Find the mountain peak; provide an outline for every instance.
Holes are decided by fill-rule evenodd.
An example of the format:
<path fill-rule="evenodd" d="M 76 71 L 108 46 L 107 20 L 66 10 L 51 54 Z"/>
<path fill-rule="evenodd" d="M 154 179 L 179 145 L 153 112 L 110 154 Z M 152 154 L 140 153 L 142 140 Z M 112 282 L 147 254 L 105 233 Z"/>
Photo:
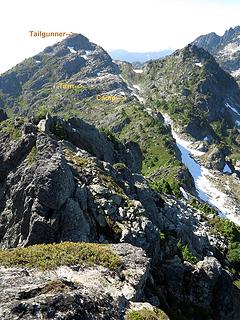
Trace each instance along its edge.
<path fill-rule="evenodd" d="M 89 39 L 81 34 L 75 34 L 71 35 L 61 42 L 66 46 L 73 47 L 74 47 L 75 50 L 81 50 L 79 49 L 85 50 L 89 50 L 93 49 L 93 45 L 89 40 Z"/>
<path fill-rule="evenodd" d="M 231 74 L 235 79 L 240 81 L 240 67 L 239 63 L 240 55 L 240 26 L 236 26 L 236 27 L 226 30 L 223 36 L 219 36 L 214 33 L 210 33 L 199 37 L 192 43 L 199 47 L 203 48 L 212 54 L 223 69 Z"/>

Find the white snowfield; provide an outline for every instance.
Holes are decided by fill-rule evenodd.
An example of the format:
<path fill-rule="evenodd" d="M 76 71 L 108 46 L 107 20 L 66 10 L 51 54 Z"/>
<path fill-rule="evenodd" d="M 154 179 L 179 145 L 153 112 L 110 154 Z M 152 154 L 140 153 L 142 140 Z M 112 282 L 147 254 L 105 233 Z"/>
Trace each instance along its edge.
<path fill-rule="evenodd" d="M 201 62 L 198 62 L 194 64 L 199 67 L 203 67 L 203 64 Z"/>
<path fill-rule="evenodd" d="M 183 139 L 173 130 L 172 125 L 172 121 L 167 115 L 163 115 L 166 123 L 171 126 L 173 136 L 181 153 L 182 161 L 186 166 L 189 170 L 194 180 L 196 188 L 199 198 L 213 206 L 218 210 L 220 216 L 224 216 L 235 223 L 240 226 L 240 210 L 232 205 L 229 204 L 230 202 L 229 196 L 216 188 L 210 178 L 215 179 L 214 175 L 210 171 L 210 170 L 199 164 L 199 163 L 194 157 L 200 156 L 205 153 L 191 148 L 191 142 Z M 182 192 L 185 198 L 183 190 Z"/>
<path fill-rule="evenodd" d="M 139 74 L 143 73 L 143 70 L 141 69 L 134 69 L 132 70 L 136 73 L 140 73 Z"/>
<path fill-rule="evenodd" d="M 75 48 L 73 47 L 68 47 L 69 51 L 72 53 L 77 53 L 77 51 L 73 49 Z"/>

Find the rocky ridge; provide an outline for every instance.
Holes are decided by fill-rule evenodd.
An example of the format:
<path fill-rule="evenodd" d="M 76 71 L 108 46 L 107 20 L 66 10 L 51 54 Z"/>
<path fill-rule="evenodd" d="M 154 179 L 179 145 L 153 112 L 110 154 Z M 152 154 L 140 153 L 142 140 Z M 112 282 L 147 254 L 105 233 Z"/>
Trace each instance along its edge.
<path fill-rule="evenodd" d="M 216 59 L 224 70 L 230 73 L 239 83 L 240 77 L 240 42 L 239 38 L 240 34 L 240 26 L 234 27 L 236 28 L 231 28 L 225 32 L 223 36 L 219 36 L 215 33 L 210 33 L 206 35 L 202 35 L 192 42 L 199 47 L 203 48 L 211 53 Z"/>
<path fill-rule="evenodd" d="M 140 278 L 131 276 L 125 280 L 131 283 L 134 288 L 116 292 L 117 288 L 126 288 L 123 280 L 110 280 L 113 287 L 111 293 L 106 286 L 99 301 L 99 293 L 92 289 L 96 284 L 91 275 L 97 273 L 104 282 L 109 280 L 108 272 L 101 275 L 101 269 L 82 270 L 76 274 L 66 267 L 52 273 L 41 275 L 34 270 L 20 269 L 1 269 L 5 279 L 16 279 L 17 287 L 7 292 L 3 281 L 2 288 L 1 311 L 5 319 L 13 312 L 17 320 L 20 314 L 27 319 L 37 315 L 42 316 L 49 314 L 57 319 L 65 319 L 84 314 L 86 319 L 91 319 L 91 315 L 86 315 L 89 304 L 94 311 L 92 319 L 106 319 L 110 316 L 114 319 L 121 319 L 127 311 L 130 302 L 146 302 L 151 305 L 162 309 L 173 319 L 187 319 L 197 317 L 198 312 L 214 319 L 216 313 L 219 319 L 237 319 L 239 314 L 237 300 L 238 290 L 232 283 L 235 277 L 226 270 L 229 263 L 225 255 L 227 243 L 225 238 L 213 233 L 208 218 L 185 201 L 157 193 L 152 189 L 142 175 L 138 173 L 138 166 L 131 170 L 127 160 L 130 152 L 121 152 L 121 142 L 117 146 L 95 128 L 76 118 L 65 121 L 58 117 L 48 117 L 39 124 L 40 131 L 33 123 L 17 119 L 13 122 L 8 119 L 1 122 L 1 222 L 1 247 L 5 249 L 42 243 L 48 243 L 64 241 L 78 241 L 104 243 L 123 243 L 112 247 L 125 259 L 128 272 L 137 265 L 134 259 L 144 262 L 139 268 Z M 61 294 L 42 291 L 48 281 L 64 281 L 63 286 L 68 293 Z M 86 273 L 86 280 L 81 288 L 76 287 L 75 280 L 79 279 Z M 20 274 L 27 277 L 28 285 L 21 289 Z M 143 251 L 124 244 L 125 242 L 146 251 L 148 259 L 145 259 Z M 107 300 L 114 309 L 106 308 L 105 294 L 109 294 Z M 7 294 L 13 297 L 11 302 L 4 300 Z M 189 257 L 183 256 L 182 250 L 187 250 Z M 125 164 L 117 162 L 125 156 Z M 125 308 L 117 301 L 125 301 Z M 214 295 L 216 289 L 218 293 L 217 300 Z M 15 300 L 20 296 L 20 304 Z M 151 259 L 150 266 L 147 260 Z M 69 305 L 66 309 L 66 301 Z"/>

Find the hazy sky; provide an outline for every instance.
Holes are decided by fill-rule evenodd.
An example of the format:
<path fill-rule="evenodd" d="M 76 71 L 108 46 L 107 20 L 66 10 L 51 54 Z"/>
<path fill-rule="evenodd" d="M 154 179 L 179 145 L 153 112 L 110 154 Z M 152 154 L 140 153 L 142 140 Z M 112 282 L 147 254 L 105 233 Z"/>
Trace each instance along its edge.
<path fill-rule="evenodd" d="M 92 41 L 107 49 L 125 49 L 129 51 L 155 51 L 168 48 L 181 48 L 193 40 L 198 36 L 213 31 L 221 35 L 227 29 L 240 24 L 240 0 L 110 0 L 43 0 L 39 1 L 33 0 L 9 0 L 1 2 L 0 36 L 1 41 L 0 60 L 0 72 L 5 71 L 27 57 L 34 55 L 49 45 L 61 40 L 63 38 L 49 38 L 31 37 L 29 31 L 66 32 L 82 33 Z"/>

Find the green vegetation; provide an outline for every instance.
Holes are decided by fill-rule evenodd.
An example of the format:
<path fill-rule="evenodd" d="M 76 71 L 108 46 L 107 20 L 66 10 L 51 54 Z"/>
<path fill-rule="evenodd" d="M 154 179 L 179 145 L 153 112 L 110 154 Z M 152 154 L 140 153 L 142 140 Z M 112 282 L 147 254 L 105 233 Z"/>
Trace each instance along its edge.
<path fill-rule="evenodd" d="M 57 138 L 61 140 L 64 139 L 64 133 L 62 124 L 58 123 L 57 123 L 54 125 L 53 132 L 57 137 Z"/>
<path fill-rule="evenodd" d="M 113 163 L 113 168 L 116 170 L 121 170 L 127 168 L 127 166 L 123 163 L 115 163 L 114 165 Z"/>
<path fill-rule="evenodd" d="M 64 154 L 66 159 L 74 164 L 80 168 L 84 169 L 85 168 L 90 165 L 90 161 L 88 159 L 78 156 L 72 151 L 69 149 L 64 149 Z"/>
<path fill-rule="evenodd" d="M 152 188 L 158 192 L 161 193 L 165 193 L 170 195 L 174 195 L 179 198 L 181 197 L 180 186 L 180 182 L 175 179 L 170 179 L 167 181 L 164 179 L 160 179 L 162 180 L 158 180 L 155 182 L 151 183 Z"/>
<path fill-rule="evenodd" d="M 13 119 L 8 119 L 0 123 L 0 132 L 8 134 L 11 138 L 13 140 L 18 140 L 22 137 L 22 133 L 21 126 L 24 122 L 24 120 L 23 118 L 19 118 L 18 120 L 17 127 L 15 124 Z"/>
<path fill-rule="evenodd" d="M 101 182 L 101 184 L 110 190 L 114 190 L 117 195 L 124 197 L 126 197 L 124 192 L 122 188 L 116 183 L 110 175 L 106 175 L 101 171 L 99 169 L 99 174 L 98 176 Z"/>
<path fill-rule="evenodd" d="M 123 110 L 122 115 L 123 119 L 129 119 L 129 123 L 124 126 L 119 134 L 120 139 L 130 140 L 138 143 L 141 149 L 143 156 L 142 174 L 146 177 L 152 177 L 149 179 L 153 182 L 163 179 L 169 182 L 174 194 L 180 194 L 178 188 L 175 184 L 177 175 L 182 167 L 181 163 L 177 159 L 174 147 L 174 141 L 169 130 L 164 125 L 161 121 L 156 120 L 144 111 L 143 107 L 129 102 Z"/>
<path fill-rule="evenodd" d="M 236 163 L 239 159 L 240 161 L 240 152 L 233 152 L 235 153 L 231 153 L 231 155 L 229 157 L 232 161 L 235 166 L 236 164 Z"/>
<path fill-rule="evenodd" d="M 167 237 L 164 231 L 160 231 L 159 234 L 160 242 L 162 245 L 165 241 Z"/>
<path fill-rule="evenodd" d="M 140 84 L 142 82 L 143 74 L 137 73 L 136 73 L 132 70 L 134 69 L 132 65 L 131 64 L 126 62 L 122 62 L 119 67 L 120 67 L 122 77 L 128 82 L 128 84 L 132 85 L 138 83 L 136 84 Z"/>
<path fill-rule="evenodd" d="M 195 208 L 199 210 L 208 215 L 212 214 L 213 215 L 217 216 L 218 214 L 218 213 L 214 208 L 210 207 L 210 205 L 205 202 L 206 203 L 202 203 L 195 198 L 192 198 L 190 202 L 191 205 Z"/>
<path fill-rule="evenodd" d="M 126 320 L 167 320 L 168 318 L 166 314 L 161 310 L 160 309 L 156 309 L 153 311 L 149 309 L 145 308 L 137 311 L 132 311 L 128 312 Z"/>
<path fill-rule="evenodd" d="M 105 133 L 109 141 L 110 141 L 114 144 L 117 145 L 121 142 L 120 141 L 114 133 L 110 130 L 106 128 L 100 128 L 100 131 Z"/>
<path fill-rule="evenodd" d="M 219 234 L 227 238 L 228 242 L 228 249 L 227 256 L 228 260 L 232 263 L 235 269 L 238 270 L 240 269 L 240 229 L 239 227 L 229 220 L 225 218 L 223 218 L 215 217 L 209 221 L 210 224 L 212 228 L 212 232 L 215 234 Z"/>
<path fill-rule="evenodd" d="M 228 241 L 233 242 L 240 241 L 240 228 L 235 224 L 229 220 L 225 218 L 214 217 L 214 218 L 210 220 L 210 225 L 212 226 L 214 233 L 216 233 L 220 234 L 228 239 Z"/>
<path fill-rule="evenodd" d="M 46 116 L 50 111 L 49 107 L 48 107 L 44 105 L 41 105 L 43 106 L 39 107 L 35 114 L 35 116 L 37 119 L 39 121 L 46 118 Z"/>
<path fill-rule="evenodd" d="M 36 146 L 34 146 L 29 154 L 27 158 L 28 162 L 28 163 L 31 167 L 37 160 L 37 156 L 38 154 Z"/>
<path fill-rule="evenodd" d="M 35 245 L 27 247 L 4 250 L 0 250 L 0 265 L 10 267 L 14 266 L 21 267 L 35 268 L 44 270 L 49 269 L 54 269 L 60 266 L 65 265 L 69 266 L 74 265 L 82 265 L 86 266 L 99 265 L 106 267 L 112 270 L 116 269 L 121 265 L 121 261 L 119 257 L 108 249 L 106 245 L 102 245 L 91 243 L 83 243 L 64 242 L 56 244 L 47 244 Z"/>
<path fill-rule="evenodd" d="M 187 261 L 193 264 L 195 264 L 199 261 L 198 260 L 192 253 L 189 249 L 187 244 L 185 245 L 182 244 L 181 240 L 179 240 L 177 244 L 177 247 L 180 253 L 180 255 L 183 261 Z"/>
<path fill-rule="evenodd" d="M 237 280 L 232 283 L 235 285 L 239 290 L 240 288 L 240 280 Z"/>
<path fill-rule="evenodd" d="M 230 116 L 226 114 L 222 115 L 221 112 L 213 114 L 214 105 L 223 105 L 224 101 L 220 97 L 221 94 L 217 94 L 217 90 L 220 92 L 232 84 L 229 77 L 220 70 L 214 60 L 207 56 L 203 57 L 203 53 L 197 51 L 193 52 L 186 47 L 179 53 L 177 52 L 173 55 L 159 61 L 152 61 L 147 65 L 144 79 L 145 93 L 149 98 L 149 102 L 156 105 L 155 106 L 161 111 L 170 115 L 173 120 L 187 131 L 194 134 L 211 135 L 216 143 L 221 143 L 230 148 L 234 152 L 239 149 L 239 145 L 236 141 L 239 135 Z M 211 86 L 213 90 L 205 90 L 204 87 L 208 87 L 208 79 L 215 79 Z M 195 67 L 196 58 L 204 65 L 201 67 Z M 216 78 L 216 74 L 222 75 Z M 209 122 L 210 117 L 214 120 Z"/>

